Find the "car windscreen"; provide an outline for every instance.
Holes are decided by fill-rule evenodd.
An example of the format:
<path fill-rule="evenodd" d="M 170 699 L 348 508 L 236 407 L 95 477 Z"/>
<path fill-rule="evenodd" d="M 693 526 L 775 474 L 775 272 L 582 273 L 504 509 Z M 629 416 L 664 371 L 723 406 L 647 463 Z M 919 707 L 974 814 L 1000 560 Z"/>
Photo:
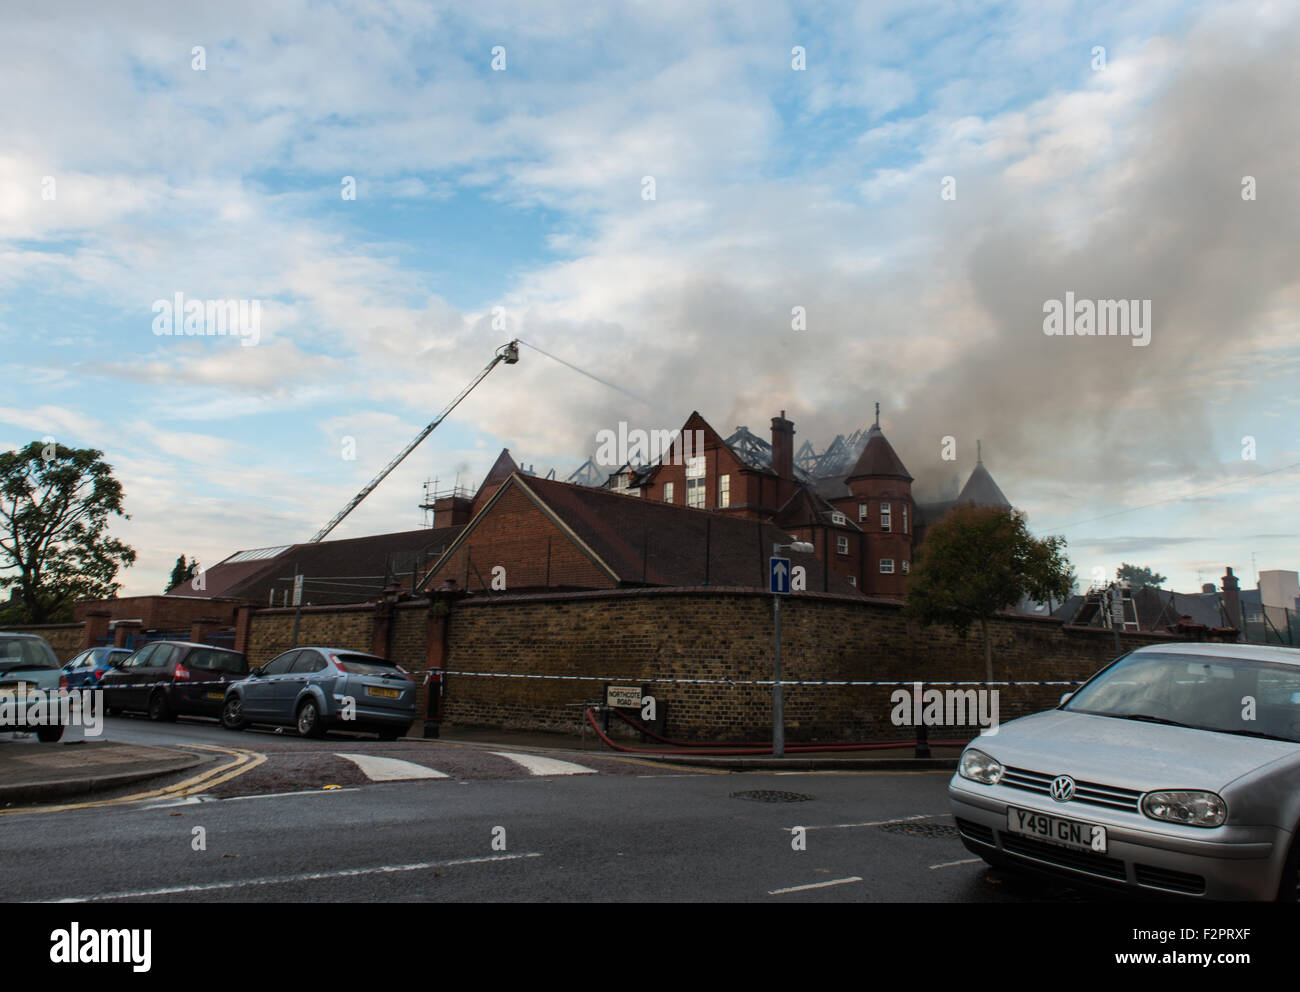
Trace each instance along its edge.
<path fill-rule="evenodd" d="M 1259 660 L 1172 652 L 1136 652 L 1121 659 L 1070 697 L 1062 710 L 1148 722 L 1172 724 L 1224 733 L 1277 738 L 1300 742 L 1300 666 Z"/>
<path fill-rule="evenodd" d="M 235 652 L 213 649 L 200 649 L 191 652 L 185 662 L 187 667 L 204 671 L 212 671 L 239 674 L 247 674 L 248 666 L 244 655 Z"/>
<path fill-rule="evenodd" d="M 57 669 L 60 667 L 54 652 L 45 641 L 35 638 L 7 637 L 0 635 L 0 673 L 27 670 Z"/>
<path fill-rule="evenodd" d="M 400 671 L 394 663 L 371 656 L 358 654 L 335 654 L 331 656 L 338 661 L 349 674 L 368 675 L 400 674 Z"/>

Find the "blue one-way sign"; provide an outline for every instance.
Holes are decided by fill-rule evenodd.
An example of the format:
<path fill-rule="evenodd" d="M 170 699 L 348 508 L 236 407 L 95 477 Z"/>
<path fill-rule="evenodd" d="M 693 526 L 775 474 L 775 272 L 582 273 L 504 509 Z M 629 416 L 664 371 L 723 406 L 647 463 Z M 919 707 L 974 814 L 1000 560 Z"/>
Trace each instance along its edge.
<path fill-rule="evenodd" d="M 779 557 L 770 557 L 770 591 L 775 594 L 788 594 L 790 590 L 790 559 Z"/>

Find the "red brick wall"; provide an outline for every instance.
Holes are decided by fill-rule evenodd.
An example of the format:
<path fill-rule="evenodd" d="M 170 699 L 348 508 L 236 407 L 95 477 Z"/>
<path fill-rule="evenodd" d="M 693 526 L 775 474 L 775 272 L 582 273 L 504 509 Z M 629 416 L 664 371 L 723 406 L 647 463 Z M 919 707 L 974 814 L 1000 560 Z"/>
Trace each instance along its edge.
<path fill-rule="evenodd" d="M 225 625 L 233 625 L 236 608 L 244 601 L 232 599 L 208 599 L 158 595 L 117 598 L 104 600 L 78 602 L 74 608 L 74 619 L 79 622 L 84 621 L 87 612 L 93 610 L 109 611 L 112 620 L 129 619 L 141 619 L 145 628 L 188 628 L 194 620 L 211 618 L 219 620 Z"/>

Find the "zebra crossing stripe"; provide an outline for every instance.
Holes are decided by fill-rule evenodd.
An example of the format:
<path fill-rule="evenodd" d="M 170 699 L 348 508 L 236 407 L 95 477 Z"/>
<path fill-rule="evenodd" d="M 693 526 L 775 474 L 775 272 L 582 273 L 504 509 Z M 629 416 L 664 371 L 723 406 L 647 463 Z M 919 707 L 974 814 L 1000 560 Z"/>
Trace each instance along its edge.
<path fill-rule="evenodd" d="M 587 774 L 596 774 L 595 770 L 575 763 L 529 754 L 502 752 L 488 752 L 512 761 L 524 767 L 533 776 L 553 776 Z"/>
<path fill-rule="evenodd" d="M 371 781 L 397 781 L 419 779 L 434 779 L 449 778 L 446 774 L 431 768 L 411 762 L 397 759 L 366 754 L 336 753 L 335 756 L 345 759 L 355 764 Z"/>

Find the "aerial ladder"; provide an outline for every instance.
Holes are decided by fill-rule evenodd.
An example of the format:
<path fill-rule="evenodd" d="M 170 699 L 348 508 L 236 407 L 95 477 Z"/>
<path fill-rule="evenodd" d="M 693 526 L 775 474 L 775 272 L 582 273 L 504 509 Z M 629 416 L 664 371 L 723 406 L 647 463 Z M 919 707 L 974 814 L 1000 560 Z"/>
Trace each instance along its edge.
<path fill-rule="evenodd" d="M 519 362 L 518 339 L 514 339 L 497 349 L 493 358 L 477 375 L 437 416 L 413 438 L 395 458 L 391 461 L 321 529 L 307 543 L 318 543 L 324 538 L 353 510 L 414 450 L 499 363 L 511 365 Z"/>

